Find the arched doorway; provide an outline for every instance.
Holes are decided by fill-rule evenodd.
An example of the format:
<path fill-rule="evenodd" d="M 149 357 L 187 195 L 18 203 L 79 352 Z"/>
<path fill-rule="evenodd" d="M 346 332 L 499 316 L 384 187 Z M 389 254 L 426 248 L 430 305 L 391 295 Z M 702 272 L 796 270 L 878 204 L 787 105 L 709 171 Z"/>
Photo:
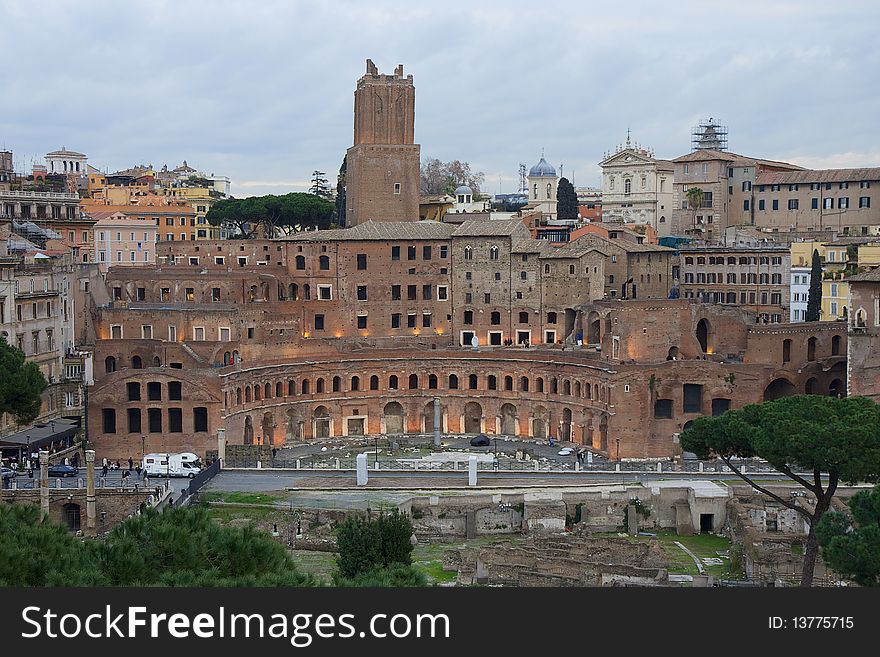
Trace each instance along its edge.
<path fill-rule="evenodd" d="M 711 346 L 711 325 L 706 318 L 699 320 L 696 329 L 696 337 L 703 353 L 708 353 Z"/>
<path fill-rule="evenodd" d="M 546 408 L 542 406 L 538 406 L 534 411 L 532 423 L 532 434 L 535 439 L 546 439 L 547 435 L 547 421 L 548 417 Z"/>
<path fill-rule="evenodd" d="M 254 440 L 253 427 L 252 420 L 250 416 L 245 417 L 244 427 L 243 444 L 248 445 L 254 444 Z"/>
<path fill-rule="evenodd" d="M 62 509 L 62 513 L 64 522 L 70 531 L 75 532 L 80 531 L 81 525 L 81 508 L 79 504 L 73 503 L 66 503 Z"/>
<path fill-rule="evenodd" d="M 464 428 L 464 433 L 480 433 L 482 430 L 482 420 L 483 412 L 481 406 L 476 402 L 468 402 L 465 407 Z"/>
<path fill-rule="evenodd" d="M 313 436 L 316 438 L 326 438 L 330 436 L 330 416 L 329 411 L 325 406 L 321 405 L 314 409 L 313 414 Z"/>
<path fill-rule="evenodd" d="M 568 408 L 563 408 L 562 421 L 560 428 L 560 432 L 559 439 L 562 441 L 570 441 L 571 439 L 572 411 Z"/>
<path fill-rule="evenodd" d="M 274 445 L 275 443 L 274 437 L 275 431 L 274 415 L 270 412 L 266 412 L 263 417 L 261 429 L 262 429 L 262 445 Z"/>
<path fill-rule="evenodd" d="M 403 409 L 400 403 L 396 402 L 389 402 L 384 407 L 383 412 L 385 423 L 385 433 L 391 435 L 404 433 L 404 416 Z"/>
<path fill-rule="evenodd" d="M 829 396 L 836 397 L 841 397 L 845 396 L 845 393 L 841 379 L 835 378 L 830 382 L 828 392 Z"/>
<path fill-rule="evenodd" d="M 811 395 L 819 393 L 818 386 L 818 381 L 816 377 L 811 377 L 806 381 L 805 386 L 805 394 Z"/>
<path fill-rule="evenodd" d="M 517 433 L 517 424 L 516 417 L 517 413 L 515 405 L 506 403 L 501 406 L 501 429 L 500 433 L 509 436 L 515 436 Z"/>
<path fill-rule="evenodd" d="M 587 343 L 590 344 L 600 344 L 601 340 L 601 319 L 598 313 L 593 311 L 588 314 L 588 320 Z"/>
<path fill-rule="evenodd" d="M 666 359 L 667 361 L 674 360 L 678 360 L 679 354 L 679 350 L 677 346 L 672 346 L 668 351 Z"/>
<path fill-rule="evenodd" d="M 796 389 L 794 385 L 784 378 L 778 378 L 771 382 L 766 388 L 763 395 L 763 401 L 770 401 L 784 397 L 792 396 L 796 394 Z"/>

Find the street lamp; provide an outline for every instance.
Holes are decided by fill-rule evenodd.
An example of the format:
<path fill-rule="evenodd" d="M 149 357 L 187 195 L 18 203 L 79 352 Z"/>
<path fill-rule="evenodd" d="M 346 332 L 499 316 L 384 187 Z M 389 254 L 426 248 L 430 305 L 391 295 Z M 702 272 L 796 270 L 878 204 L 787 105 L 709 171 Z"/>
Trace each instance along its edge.
<path fill-rule="evenodd" d="M 145 457 L 145 444 L 146 436 L 142 436 L 141 441 L 142 439 L 142 459 L 146 458 Z"/>
<path fill-rule="evenodd" d="M 617 460 L 619 463 L 620 459 L 619 453 L 620 443 L 620 438 L 616 438 Z"/>
<path fill-rule="evenodd" d="M 377 465 L 378 461 L 378 436 L 374 436 L 375 456 L 374 461 L 374 465 Z"/>

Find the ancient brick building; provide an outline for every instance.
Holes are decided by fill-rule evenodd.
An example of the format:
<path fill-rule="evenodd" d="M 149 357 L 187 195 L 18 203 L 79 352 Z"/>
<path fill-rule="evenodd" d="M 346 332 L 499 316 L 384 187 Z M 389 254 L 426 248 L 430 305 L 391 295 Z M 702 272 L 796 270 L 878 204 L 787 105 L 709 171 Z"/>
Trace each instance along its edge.
<path fill-rule="evenodd" d="M 366 74 L 358 81 L 354 101 L 354 144 L 346 153 L 346 224 L 352 226 L 368 221 L 419 221 L 420 149 L 414 142 L 414 117 L 415 95 L 412 75 L 404 77 L 402 64 L 397 67 L 393 75 L 380 74 L 371 60 L 367 60 Z"/>
<path fill-rule="evenodd" d="M 850 301 L 847 388 L 849 394 L 870 397 L 876 401 L 880 401 L 880 337 L 880 267 L 848 278 L 850 289 Z"/>
<path fill-rule="evenodd" d="M 231 444 L 283 444 L 329 436 L 430 432 L 435 396 L 441 399 L 444 431 L 569 439 L 622 458 L 660 457 L 676 453 L 675 435 L 697 416 L 798 392 L 842 394 L 846 363 L 846 329 L 838 322 L 758 325 L 754 313 L 739 308 L 663 298 L 619 300 L 605 297 L 607 255 L 602 246 L 579 240 L 558 248 L 528 239 L 527 229 L 518 221 L 469 221 L 457 227 L 431 222 L 367 222 L 346 230 L 307 233 L 278 241 L 164 243 L 156 267 L 111 268 L 103 290 L 92 279 L 96 382 L 89 395 L 89 433 L 100 457 L 123 458 L 145 451 L 212 450 L 220 427 Z M 479 350 L 469 347 L 475 335 Z"/>

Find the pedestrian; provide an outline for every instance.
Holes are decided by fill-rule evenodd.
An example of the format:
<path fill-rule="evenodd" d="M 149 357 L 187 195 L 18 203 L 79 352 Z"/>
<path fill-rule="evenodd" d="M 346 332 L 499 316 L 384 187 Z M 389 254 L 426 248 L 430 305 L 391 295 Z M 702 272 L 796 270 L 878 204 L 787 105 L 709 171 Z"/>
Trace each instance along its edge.
<path fill-rule="evenodd" d="M 129 471 L 133 469 L 133 458 L 130 456 L 128 460 L 129 467 Z"/>
<path fill-rule="evenodd" d="M 273 461 L 276 457 L 278 449 L 273 447 L 272 450 L 272 455 Z"/>
<path fill-rule="evenodd" d="M 138 479 L 141 479 L 141 475 L 142 471 L 140 463 L 138 463 L 135 468 L 137 475 Z"/>
<path fill-rule="evenodd" d="M 108 464 L 108 461 L 106 457 L 104 457 L 102 461 L 102 464 L 104 468 L 106 468 Z"/>
<path fill-rule="evenodd" d="M 115 467 L 117 470 L 122 468 L 121 467 L 119 460 L 117 460 L 115 464 Z"/>
<path fill-rule="evenodd" d="M 102 469 L 102 478 L 106 478 L 108 474 L 108 466 L 105 458 L 104 463 Z"/>

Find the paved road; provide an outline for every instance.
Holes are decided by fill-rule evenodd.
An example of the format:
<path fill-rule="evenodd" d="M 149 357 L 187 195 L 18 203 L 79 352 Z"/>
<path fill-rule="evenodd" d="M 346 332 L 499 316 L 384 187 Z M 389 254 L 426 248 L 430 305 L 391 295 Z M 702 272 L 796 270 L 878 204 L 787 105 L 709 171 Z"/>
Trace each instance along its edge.
<path fill-rule="evenodd" d="M 355 485 L 355 474 L 351 471 L 261 471 L 226 470 L 207 483 L 204 490 L 219 491 L 264 492 L 284 490 L 288 488 L 322 488 Z M 697 479 L 698 475 L 691 473 L 610 472 L 606 473 L 586 472 L 520 472 L 510 473 L 479 471 L 478 483 L 501 486 L 516 485 L 576 485 L 588 483 L 645 482 L 675 479 Z M 467 472 L 420 471 L 416 473 L 383 471 L 369 471 L 370 483 L 381 487 L 384 480 L 389 486 L 418 488 L 422 487 L 467 486 Z M 743 481 L 733 473 L 710 473 L 700 477 L 707 480 Z M 785 475 L 766 476 L 762 474 L 760 478 L 786 480 Z"/>

